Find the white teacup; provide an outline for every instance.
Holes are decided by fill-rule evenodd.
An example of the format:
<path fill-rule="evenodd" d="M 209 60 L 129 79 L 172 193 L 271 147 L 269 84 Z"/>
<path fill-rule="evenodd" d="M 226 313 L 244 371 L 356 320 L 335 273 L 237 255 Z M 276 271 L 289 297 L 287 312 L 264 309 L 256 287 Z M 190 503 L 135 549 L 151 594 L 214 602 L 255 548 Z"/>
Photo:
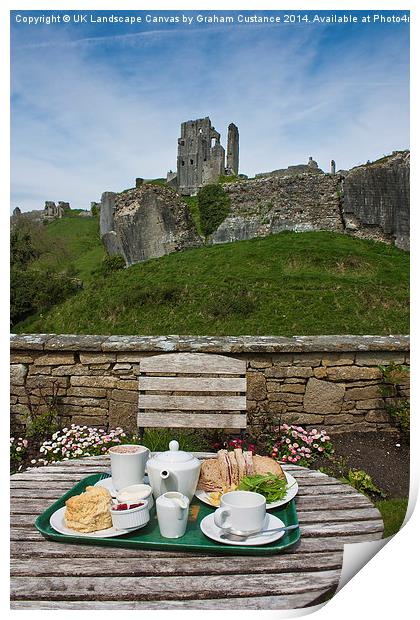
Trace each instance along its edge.
<path fill-rule="evenodd" d="M 142 484 L 144 478 L 146 462 L 150 457 L 150 452 L 147 447 L 139 445 L 125 444 L 114 446 L 109 449 L 111 461 L 111 471 L 113 486 L 117 492 L 125 487 L 137 484 Z"/>
<path fill-rule="evenodd" d="M 221 495 L 220 507 L 214 512 L 214 521 L 217 526 L 228 533 L 241 533 L 249 534 L 259 532 L 263 527 L 266 515 L 266 498 L 261 494 L 248 491 L 234 491 Z"/>

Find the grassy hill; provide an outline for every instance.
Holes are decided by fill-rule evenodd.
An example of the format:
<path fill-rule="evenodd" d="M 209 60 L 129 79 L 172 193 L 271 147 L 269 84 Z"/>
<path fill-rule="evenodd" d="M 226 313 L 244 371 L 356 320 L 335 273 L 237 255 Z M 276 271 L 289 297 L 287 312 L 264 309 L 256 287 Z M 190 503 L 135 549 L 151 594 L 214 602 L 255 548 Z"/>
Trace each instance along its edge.
<path fill-rule="evenodd" d="M 67 255 L 62 258 L 73 263 L 84 283 L 84 289 L 42 316 L 31 316 L 14 327 L 15 332 L 39 332 L 121 334 L 283 335 L 326 334 L 386 334 L 409 333 L 409 255 L 392 246 L 325 232 L 298 233 L 288 232 L 257 239 L 195 249 L 173 254 L 103 276 L 96 273 L 104 254 L 97 232 L 97 220 L 72 217 L 56 221 L 47 227 L 52 242 L 66 238 Z"/>

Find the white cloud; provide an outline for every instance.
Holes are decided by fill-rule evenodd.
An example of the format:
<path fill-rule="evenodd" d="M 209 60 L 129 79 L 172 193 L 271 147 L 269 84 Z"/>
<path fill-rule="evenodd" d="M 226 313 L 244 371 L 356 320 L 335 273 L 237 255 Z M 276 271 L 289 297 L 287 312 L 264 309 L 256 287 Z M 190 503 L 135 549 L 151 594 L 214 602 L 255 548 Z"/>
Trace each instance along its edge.
<path fill-rule="evenodd" d="M 165 175 L 167 170 L 176 166 L 177 139 L 181 121 L 209 115 L 225 141 L 227 125 L 233 121 L 239 126 L 241 170 L 249 174 L 303 162 L 311 155 L 326 170 L 332 157 L 341 169 L 408 146 L 408 104 L 406 56 L 400 52 L 400 41 L 390 36 L 374 49 L 363 39 L 357 47 L 338 43 L 334 56 L 324 39 L 325 29 L 282 31 L 268 37 L 263 29 L 245 30 L 237 28 L 229 30 L 205 28 L 200 33 L 150 32 L 146 47 L 142 37 L 91 37 L 78 42 L 49 40 L 42 45 L 29 43 L 15 50 L 13 69 L 12 134 L 12 208 L 17 205 L 26 210 L 42 207 L 45 200 L 69 200 L 73 207 L 86 208 L 106 190 L 118 191 L 133 185 L 135 176 L 150 178 Z"/>

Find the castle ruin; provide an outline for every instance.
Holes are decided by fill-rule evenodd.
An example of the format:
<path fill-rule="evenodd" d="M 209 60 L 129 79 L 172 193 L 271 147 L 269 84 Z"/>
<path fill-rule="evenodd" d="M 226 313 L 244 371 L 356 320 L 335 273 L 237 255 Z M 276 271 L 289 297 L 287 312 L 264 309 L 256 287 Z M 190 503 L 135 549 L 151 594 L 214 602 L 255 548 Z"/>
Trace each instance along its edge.
<path fill-rule="evenodd" d="M 181 136 L 178 140 L 177 173 L 168 172 L 167 179 L 168 184 L 177 188 L 182 195 L 195 195 L 199 189 L 205 185 L 218 182 L 221 175 L 237 175 L 239 168 L 239 131 L 235 124 L 231 123 L 228 128 L 227 163 L 225 167 L 225 150 L 220 141 L 220 133 L 212 126 L 209 116 L 205 118 L 183 122 L 181 126 Z"/>

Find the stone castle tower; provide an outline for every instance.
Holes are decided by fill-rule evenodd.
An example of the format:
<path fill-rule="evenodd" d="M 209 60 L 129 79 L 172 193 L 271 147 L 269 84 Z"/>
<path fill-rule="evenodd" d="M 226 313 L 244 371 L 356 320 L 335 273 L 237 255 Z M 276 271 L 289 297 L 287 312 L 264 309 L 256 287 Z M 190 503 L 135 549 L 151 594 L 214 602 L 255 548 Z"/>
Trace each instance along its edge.
<path fill-rule="evenodd" d="M 167 181 L 171 186 L 176 186 L 181 194 L 188 195 L 196 194 L 200 187 L 209 184 L 218 182 L 220 176 L 226 174 L 237 174 L 239 166 L 239 134 L 238 129 L 232 122 L 228 127 L 228 143 L 227 164 L 225 168 L 225 150 L 220 142 L 220 135 L 212 125 L 209 117 L 204 118 L 185 122 L 181 124 L 181 136 L 178 141 L 177 171 L 176 176 L 172 173 L 168 173 Z"/>
<path fill-rule="evenodd" d="M 239 170 L 239 132 L 237 126 L 233 123 L 231 123 L 228 128 L 227 158 L 226 169 L 226 173 L 229 175 L 237 175 Z"/>

